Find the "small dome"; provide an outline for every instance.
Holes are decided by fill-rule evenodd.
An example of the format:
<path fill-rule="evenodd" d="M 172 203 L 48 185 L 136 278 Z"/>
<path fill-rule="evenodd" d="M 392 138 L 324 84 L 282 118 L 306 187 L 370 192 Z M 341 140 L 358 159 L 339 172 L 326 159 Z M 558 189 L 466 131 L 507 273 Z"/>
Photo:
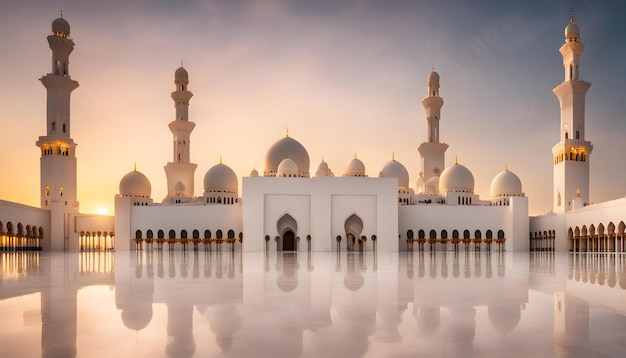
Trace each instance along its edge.
<path fill-rule="evenodd" d="M 134 170 L 126 174 L 121 180 L 119 186 L 119 191 L 120 195 L 125 196 L 144 197 L 149 198 L 151 194 L 151 185 L 149 180 L 145 175 L 138 171 Z"/>
<path fill-rule="evenodd" d="M 277 170 L 277 177 L 297 177 L 298 175 L 298 168 L 297 164 L 293 160 L 289 158 L 284 158 L 280 163 Z"/>
<path fill-rule="evenodd" d="M 575 22 L 574 21 L 573 16 L 573 12 L 571 15 L 569 24 L 566 26 L 565 31 L 565 36 L 566 40 L 573 40 L 577 41 L 580 36 L 579 33 L 579 28 Z"/>
<path fill-rule="evenodd" d="M 521 181 L 518 176 L 509 170 L 505 170 L 496 175 L 492 181 L 490 187 L 491 197 L 493 198 L 505 196 L 519 196 L 523 195 L 522 190 L 522 185 Z"/>
<path fill-rule="evenodd" d="M 58 17 L 60 18 L 55 19 L 52 23 L 51 29 L 53 33 L 60 33 L 65 36 L 68 36 L 70 33 L 70 26 L 68 22 L 62 17 Z"/>
<path fill-rule="evenodd" d="M 355 156 L 354 158 L 349 161 L 346 165 L 346 176 L 365 176 L 365 166 L 363 162 Z"/>
<path fill-rule="evenodd" d="M 204 177 L 204 188 L 205 192 L 216 191 L 220 190 L 228 192 L 237 193 L 238 191 L 238 182 L 236 174 L 231 168 L 226 165 L 219 163 L 208 170 Z"/>
<path fill-rule="evenodd" d="M 386 164 L 383 168 L 379 176 L 382 177 L 389 177 L 389 178 L 393 177 L 398 179 L 398 187 L 408 188 L 409 184 L 409 175 L 407 169 L 399 162 L 394 159 Z"/>
<path fill-rule="evenodd" d="M 329 168 L 327 163 L 323 160 L 322 160 L 318 166 L 316 171 L 316 175 L 314 176 L 318 177 L 335 176 Z"/>
<path fill-rule="evenodd" d="M 429 84 L 433 83 L 437 83 L 437 85 L 440 81 L 440 77 L 438 73 L 433 69 L 429 74 L 428 76 L 427 83 Z"/>
<path fill-rule="evenodd" d="M 259 174 L 257 170 L 255 169 L 253 169 L 250 174 L 250 177 L 258 177 Z"/>
<path fill-rule="evenodd" d="M 185 190 L 185 185 L 180 181 L 175 184 L 174 189 L 177 192 L 184 192 Z"/>
<path fill-rule="evenodd" d="M 186 69 L 182 66 L 175 71 L 175 80 L 182 79 L 188 81 L 188 73 Z"/>
<path fill-rule="evenodd" d="M 265 168 L 264 176 L 274 176 L 278 170 L 279 164 L 286 158 L 292 159 L 296 164 L 301 177 L 309 177 L 309 171 L 310 163 L 309 156 L 305 148 L 297 141 L 290 137 L 286 136 L 275 143 L 271 146 L 266 155 Z"/>
<path fill-rule="evenodd" d="M 474 187 L 474 178 L 472 174 L 465 166 L 455 163 L 455 164 L 445 169 L 442 173 L 439 180 L 439 185 L 441 193 L 445 193 L 450 191 L 455 192 L 468 192 L 473 193 Z"/>
<path fill-rule="evenodd" d="M 430 195 L 437 195 L 440 193 L 439 186 L 439 182 L 440 180 L 439 176 L 433 176 L 433 177 L 429 179 L 425 185 L 425 194 Z"/>

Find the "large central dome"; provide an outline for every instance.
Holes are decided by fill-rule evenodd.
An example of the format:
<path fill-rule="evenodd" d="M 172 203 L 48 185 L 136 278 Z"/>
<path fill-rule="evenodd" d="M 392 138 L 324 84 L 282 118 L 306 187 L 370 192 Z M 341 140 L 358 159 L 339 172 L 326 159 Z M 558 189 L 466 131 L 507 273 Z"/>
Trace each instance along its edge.
<path fill-rule="evenodd" d="M 305 148 L 297 141 L 290 137 L 286 136 L 275 143 L 271 146 L 266 155 L 264 176 L 276 176 L 279 164 L 285 159 L 288 158 L 292 160 L 296 163 L 298 170 L 298 176 L 303 177 L 309 177 L 309 171 L 310 163 L 309 156 Z"/>

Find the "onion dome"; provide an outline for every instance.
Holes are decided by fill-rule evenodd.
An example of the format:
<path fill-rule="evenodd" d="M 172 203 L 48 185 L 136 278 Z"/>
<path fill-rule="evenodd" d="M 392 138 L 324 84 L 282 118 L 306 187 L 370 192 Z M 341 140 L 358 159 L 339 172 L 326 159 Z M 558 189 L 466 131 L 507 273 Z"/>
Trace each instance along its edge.
<path fill-rule="evenodd" d="M 62 12 L 60 17 L 56 19 L 52 22 L 52 24 L 51 29 L 54 34 L 57 34 L 62 36 L 65 37 L 69 36 L 70 32 L 70 26 L 68 22 L 62 17 Z"/>
<path fill-rule="evenodd" d="M 185 185 L 180 181 L 176 183 L 174 187 L 174 191 L 178 193 L 186 191 L 185 190 Z"/>
<path fill-rule="evenodd" d="M 279 165 L 285 158 L 289 158 L 294 161 L 298 169 L 298 173 L 300 177 L 309 177 L 309 169 L 310 165 L 309 156 L 305 148 L 297 141 L 287 135 L 272 145 L 266 155 L 264 176 L 275 176 Z"/>
<path fill-rule="evenodd" d="M 186 69 L 181 65 L 175 72 L 175 80 L 177 80 L 181 79 L 187 81 L 188 81 L 188 73 Z"/>
<path fill-rule="evenodd" d="M 466 192 L 473 193 L 474 187 L 474 178 L 472 174 L 465 166 L 461 165 L 456 162 L 455 164 L 445 169 L 442 173 L 439 180 L 439 185 L 441 193 L 452 192 Z"/>
<path fill-rule="evenodd" d="M 210 168 L 206 173 L 204 177 L 204 188 L 205 192 L 218 191 L 222 191 L 234 193 L 238 193 L 238 181 L 235 173 L 229 166 L 220 163 Z"/>
<path fill-rule="evenodd" d="M 151 195 L 151 186 L 150 182 L 146 176 L 139 171 L 133 170 L 125 175 L 121 180 L 119 186 L 119 191 L 120 195 L 124 196 L 141 197 L 149 198 Z"/>
<path fill-rule="evenodd" d="M 250 175 L 250 177 L 258 177 L 259 174 L 257 170 L 256 169 L 255 167 L 251 172 Z"/>
<path fill-rule="evenodd" d="M 278 167 L 276 176 L 279 177 L 297 177 L 298 175 L 298 168 L 297 164 L 293 160 L 289 158 L 284 158 L 280 163 Z"/>
<path fill-rule="evenodd" d="M 573 17 L 573 13 L 572 11 L 569 24 L 566 26 L 565 31 L 565 37 L 566 41 L 571 42 L 569 41 L 574 41 L 578 42 L 580 37 L 579 31 L 579 27 L 575 24 Z"/>
<path fill-rule="evenodd" d="M 429 179 L 425 185 L 425 194 L 430 195 L 437 195 L 440 193 L 439 186 L 440 179 L 439 176 L 433 176 L 433 177 Z"/>
<path fill-rule="evenodd" d="M 409 175 L 407 169 L 401 163 L 397 161 L 392 156 L 392 160 L 385 165 L 380 173 L 379 177 L 387 177 L 391 178 L 392 177 L 397 178 L 398 182 L 398 187 L 407 188 L 409 187 Z"/>
<path fill-rule="evenodd" d="M 355 154 L 355 157 L 349 161 L 346 165 L 346 172 L 345 176 L 351 176 L 364 177 L 365 175 L 365 167 L 363 162 L 359 159 L 358 159 Z"/>
<path fill-rule="evenodd" d="M 318 166 L 316 172 L 316 177 L 321 177 L 334 176 L 333 172 L 329 169 L 328 165 L 322 158 L 322 160 Z"/>
<path fill-rule="evenodd" d="M 517 175 L 507 169 L 506 169 L 495 176 L 491 183 L 490 190 L 492 198 L 507 196 L 522 196 L 522 185 L 521 181 Z"/>

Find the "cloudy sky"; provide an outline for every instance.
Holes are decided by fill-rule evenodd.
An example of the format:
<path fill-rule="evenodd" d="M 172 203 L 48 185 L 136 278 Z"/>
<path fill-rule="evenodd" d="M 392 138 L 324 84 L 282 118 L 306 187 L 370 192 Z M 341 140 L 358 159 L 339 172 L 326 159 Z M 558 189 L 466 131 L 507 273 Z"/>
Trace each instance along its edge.
<path fill-rule="evenodd" d="M 0 4 L 0 65 L 4 70 L 0 90 L 1 154 L 0 198 L 39 206 L 39 151 L 34 142 L 45 133 L 46 90 L 37 79 L 51 70 L 50 52 L 46 39 L 52 22 L 62 9 L 76 46 L 70 58 L 70 75 L 81 84 L 72 96 L 72 136 L 77 143 L 79 198 L 82 212 L 113 212 L 113 199 L 121 179 L 134 165 L 151 179 L 155 202 L 166 197 L 165 163 L 172 160 L 172 136 L 166 124 L 174 119 L 173 74 L 182 61 L 189 74 L 191 92 L 190 120 L 197 124 L 191 138 L 192 162 L 197 163 L 195 194 L 201 196 L 203 174 L 221 158 L 242 178 L 255 168 L 263 172 L 265 151 L 289 129 L 290 134 L 309 150 L 312 173 L 323 156 L 335 174 L 343 174 L 346 162 L 357 152 L 370 176 L 376 176 L 392 154 L 408 168 L 413 186 L 421 168 L 417 146 L 426 139 L 426 121 L 420 101 L 426 94 L 426 78 L 433 64 L 441 77 L 441 94 L 444 100 L 439 138 L 450 145 L 445 158 L 450 165 L 456 157 L 474 173 L 477 194 L 488 199 L 490 180 L 506 166 L 521 177 L 532 215 L 547 212 L 552 208 L 552 147 L 559 139 L 559 104 L 551 90 L 563 80 L 562 60 L 559 51 L 572 7 L 586 49 L 581 66 L 582 78 L 592 83 L 586 106 L 586 137 L 595 145 L 591 158 L 591 202 L 626 196 L 626 69 L 626 41 L 619 27 L 626 13 L 626 4 L 616 1 L 535 0 L 531 1 L 292 0 L 88 1 L 81 0 L 7 1 Z"/>

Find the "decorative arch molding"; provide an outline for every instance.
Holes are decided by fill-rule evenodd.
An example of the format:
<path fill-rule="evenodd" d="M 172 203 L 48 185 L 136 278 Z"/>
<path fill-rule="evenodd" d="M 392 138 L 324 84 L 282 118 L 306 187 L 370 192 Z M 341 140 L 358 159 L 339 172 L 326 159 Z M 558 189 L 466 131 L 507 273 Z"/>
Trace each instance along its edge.
<path fill-rule="evenodd" d="M 277 222 L 277 231 L 280 236 L 283 236 L 286 232 L 290 230 L 295 234 L 297 233 L 297 221 L 287 212 L 285 212 L 280 218 Z"/>
<path fill-rule="evenodd" d="M 360 237 L 363 230 L 363 222 L 361 218 L 356 212 L 347 217 L 344 223 L 344 228 L 346 235 L 351 234 L 356 238 Z"/>

